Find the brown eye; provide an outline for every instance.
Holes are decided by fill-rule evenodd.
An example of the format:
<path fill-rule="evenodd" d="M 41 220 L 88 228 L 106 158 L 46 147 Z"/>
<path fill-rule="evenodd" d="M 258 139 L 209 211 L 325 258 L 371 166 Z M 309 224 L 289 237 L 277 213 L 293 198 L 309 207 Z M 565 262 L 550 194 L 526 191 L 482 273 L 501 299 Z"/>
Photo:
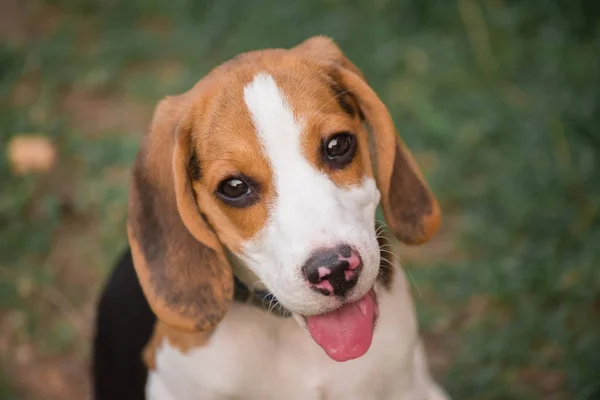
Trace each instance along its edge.
<path fill-rule="evenodd" d="M 249 206 L 260 200 L 257 192 L 258 184 L 254 183 L 250 178 L 243 176 L 238 177 L 232 177 L 225 180 L 220 183 L 216 192 L 217 197 L 221 199 L 225 203 L 231 206 L 241 208 Z"/>
<path fill-rule="evenodd" d="M 342 156 L 346 154 L 350 150 L 352 143 L 352 136 L 348 134 L 338 134 L 327 141 L 326 145 L 326 150 L 328 158 L 333 158 Z"/>
<path fill-rule="evenodd" d="M 353 159 L 356 153 L 356 148 L 357 148 L 355 136 L 347 132 L 342 132 L 334 135 L 323 142 L 323 146 L 322 161 L 332 169 L 341 169 L 348 165 Z"/>
<path fill-rule="evenodd" d="M 219 190 L 221 194 L 231 199 L 236 199 L 248 193 L 250 190 L 247 184 L 242 181 L 243 180 L 233 178 L 235 179 L 230 179 L 225 181 L 221 183 Z"/>

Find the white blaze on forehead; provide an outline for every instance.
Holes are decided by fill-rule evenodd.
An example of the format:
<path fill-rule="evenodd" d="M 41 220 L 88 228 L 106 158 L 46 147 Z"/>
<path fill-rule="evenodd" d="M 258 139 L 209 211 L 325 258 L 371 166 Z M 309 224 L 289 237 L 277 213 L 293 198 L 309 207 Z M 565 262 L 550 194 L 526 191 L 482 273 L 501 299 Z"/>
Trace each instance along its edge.
<path fill-rule="evenodd" d="M 272 229 L 278 228 L 278 235 L 295 235 L 294 243 L 308 239 L 306 229 L 318 229 L 319 225 L 315 219 L 320 215 L 324 219 L 321 223 L 335 216 L 327 212 L 331 207 L 335 207 L 335 184 L 324 174 L 315 169 L 302 154 L 301 138 L 303 131 L 303 125 L 294 114 L 284 95 L 280 90 L 272 76 L 260 72 L 244 90 L 244 98 L 275 178 L 276 200 L 271 210 L 269 221 Z M 314 219 L 316 223 L 306 224 L 306 222 Z"/>
<path fill-rule="evenodd" d="M 250 84 L 244 88 L 244 99 L 250 113 L 261 142 L 268 158 L 272 165 L 276 176 L 281 176 L 282 168 L 301 157 L 300 150 L 300 137 L 302 129 L 301 124 L 297 122 L 289 105 L 271 75 L 259 73 Z"/>
<path fill-rule="evenodd" d="M 373 179 L 366 177 L 361 185 L 345 188 L 339 187 L 324 173 L 317 170 L 305 157 L 302 150 L 302 138 L 305 120 L 302 112 L 311 112 L 311 110 L 293 110 L 271 75 L 260 73 L 244 88 L 244 98 L 258 136 L 273 173 L 276 194 L 274 202 L 268 205 L 269 215 L 266 225 L 253 239 L 246 243 L 240 256 L 279 299 L 288 307 L 297 303 L 299 308 L 306 307 L 308 298 L 315 294 L 307 289 L 300 272 L 301 266 L 314 250 L 320 247 L 331 246 L 343 243 L 351 245 L 360 252 L 365 267 L 356 289 L 367 291 L 377 274 L 379 253 L 374 235 L 374 212 L 380 197 Z"/>

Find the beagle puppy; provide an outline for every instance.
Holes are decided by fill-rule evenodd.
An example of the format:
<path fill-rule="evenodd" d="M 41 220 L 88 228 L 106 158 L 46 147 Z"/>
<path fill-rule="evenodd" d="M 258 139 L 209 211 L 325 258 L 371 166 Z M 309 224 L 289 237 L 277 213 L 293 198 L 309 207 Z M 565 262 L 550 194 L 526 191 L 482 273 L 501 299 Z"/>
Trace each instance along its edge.
<path fill-rule="evenodd" d="M 96 400 L 309 399 L 446 400 L 447 396 L 431 378 L 419 336 L 409 288 L 395 254 L 393 235 L 406 244 L 424 244 L 436 231 L 440 221 L 440 209 L 408 149 L 398 136 L 388 110 L 359 71 L 328 37 L 314 37 L 291 49 L 272 49 L 242 54 L 214 69 L 188 92 L 161 100 L 132 170 L 127 230 L 130 247 L 109 279 L 100 300 L 94 346 L 94 387 Z M 377 205 L 382 207 L 388 227 L 375 224 Z"/>

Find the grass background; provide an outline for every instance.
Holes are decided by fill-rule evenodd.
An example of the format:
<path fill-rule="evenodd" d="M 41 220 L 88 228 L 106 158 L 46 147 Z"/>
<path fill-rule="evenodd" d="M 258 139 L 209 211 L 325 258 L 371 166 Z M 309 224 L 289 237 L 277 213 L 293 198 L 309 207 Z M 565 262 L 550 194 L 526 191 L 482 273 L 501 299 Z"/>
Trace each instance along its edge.
<path fill-rule="evenodd" d="M 400 132 L 420 162 L 445 211 L 444 228 L 431 244 L 418 248 L 406 248 L 402 257 L 413 278 L 415 299 L 434 370 L 454 399 L 600 399 L 600 163 L 600 2 L 593 0 L 374 0 L 236 1 L 150 0 L 0 0 L 0 379 L 0 399 L 86 399 L 89 342 L 95 297 L 115 257 L 124 246 L 128 171 L 157 99 L 187 89 L 213 67 L 242 51 L 267 47 L 290 47 L 315 34 L 331 35 L 360 68 L 389 107 Z M 58 161 L 48 173 L 20 176 L 11 172 L 5 149 L 9 139 L 31 132 L 49 137 L 58 149 Z"/>

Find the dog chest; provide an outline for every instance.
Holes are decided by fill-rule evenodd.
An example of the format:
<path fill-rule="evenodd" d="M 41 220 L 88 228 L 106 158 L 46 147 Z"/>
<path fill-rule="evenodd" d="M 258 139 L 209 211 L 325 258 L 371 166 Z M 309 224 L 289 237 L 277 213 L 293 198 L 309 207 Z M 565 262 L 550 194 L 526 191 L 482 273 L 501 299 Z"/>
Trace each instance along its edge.
<path fill-rule="evenodd" d="M 420 375 L 427 375 L 426 371 L 415 370 L 415 359 L 418 349 L 415 323 L 410 300 L 407 293 L 397 293 L 404 288 L 394 288 L 391 293 L 380 296 L 381 317 L 377 327 L 373 343 L 368 353 L 356 360 L 340 363 L 331 360 L 303 329 L 292 318 L 284 319 L 269 315 L 263 311 L 246 305 L 235 304 L 205 346 L 182 352 L 165 339 L 156 352 L 156 369 L 150 372 L 146 391 L 150 400 L 251 399 L 401 399 L 410 393 L 410 399 L 419 399 L 415 395 Z"/>

